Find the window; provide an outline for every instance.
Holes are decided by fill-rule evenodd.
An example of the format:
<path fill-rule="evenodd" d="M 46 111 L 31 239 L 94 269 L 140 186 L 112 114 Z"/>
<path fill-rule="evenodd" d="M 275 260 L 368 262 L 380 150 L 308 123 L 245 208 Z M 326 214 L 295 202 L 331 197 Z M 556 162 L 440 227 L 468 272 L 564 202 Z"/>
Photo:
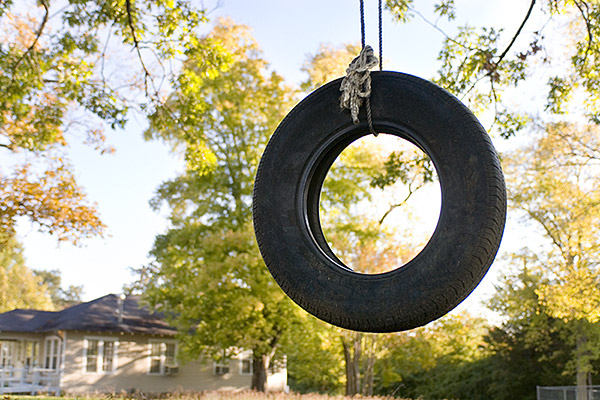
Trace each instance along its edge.
<path fill-rule="evenodd" d="M 48 337 L 45 341 L 45 347 L 44 368 L 54 370 L 58 369 L 59 362 L 60 346 L 60 339 L 56 337 Z"/>
<path fill-rule="evenodd" d="M 98 355 L 99 340 L 87 340 L 86 357 L 86 372 L 97 372 L 98 357 L 99 353 Z"/>
<path fill-rule="evenodd" d="M 0 368 L 6 368 L 14 366 L 13 360 L 13 356 L 15 353 L 15 342 L 11 341 L 0 341 Z"/>
<path fill-rule="evenodd" d="M 177 366 L 176 355 L 176 347 L 175 343 L 165 343 L 165 366 L 168 367 L 175 367 Z"/>
<path fill-rule="evenodd" d="M 104 372 L 112 372 L 114 364 L 115 346 L 115 341 L 104 341 L 103 345 L 102 370 Z"/>
<path fill-rule="evenodd" d="M 245 357 L 241 359 L 240 360 L 240 375 L 252 375 L 253 373 L 253 361 L 251 357 Z"/>
<path fill-rule="evenodd" d="M 116 359 L 118 342 L 116 340 L 108 338 L 86 338 L 84 342 L 84 364 L 85 372 L 90 373 L 113 373 L 116 367 Z"/>
<path fill-rule="evenodd" d="M 154 374 L 161 374 L 161 343 L 151 343 L 150 362 L 150 368 L 149 373 Z"/>
<path fill-rule="evenodd" d="M 222 360 L 217 362 L 216 360 L 214 363 L 213 370 L 215 375 L 225 375 L 229 373 L 230 372 L 229 361 L 230 360 Z"/>
<path fill-rule="evenodd" d="M 172 341 L 165 342 L 159 341 L 150 341 L 149 364 L 149 374 L 165 375 L 169 374 L 173 374 L 177 372 L 178 364 L 176 357 L 177 349 L 176 342 Z"/>
<path fill-rule="evenodd" d="M 37 367 L 39 362 L 38 360 L 39 348 L 39 341 L 30 341 L 26 340 L 24 343 L 24 364 L 26 368 Z"/>

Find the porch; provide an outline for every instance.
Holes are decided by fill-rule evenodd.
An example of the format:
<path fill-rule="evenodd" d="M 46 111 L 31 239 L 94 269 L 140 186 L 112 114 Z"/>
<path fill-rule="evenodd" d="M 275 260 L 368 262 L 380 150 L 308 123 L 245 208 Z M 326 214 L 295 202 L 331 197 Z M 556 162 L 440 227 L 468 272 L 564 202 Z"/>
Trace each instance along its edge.
<path fill-rule="evenodd" d="M 0 368 L 0 394 L 13 393 L 25 393 L 29 394 L 46 393 L 53 393 L 57 396 L 60 392 L 59 375 L 58 370 L 39 368 L 15 368 L 10 367 L 6 368 Z"/>

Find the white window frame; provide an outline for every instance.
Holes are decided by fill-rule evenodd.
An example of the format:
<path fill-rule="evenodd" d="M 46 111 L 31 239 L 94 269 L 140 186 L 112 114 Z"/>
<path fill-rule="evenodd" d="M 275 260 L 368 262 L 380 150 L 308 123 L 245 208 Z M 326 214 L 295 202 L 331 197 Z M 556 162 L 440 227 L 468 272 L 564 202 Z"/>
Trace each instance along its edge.
<path fill-rule="evenodd" d="M 42 365 L 44 369 L 51 370 L 55 371 L 60 369 L 60 367 L 62 344 L 60 337 L 56 336 L 47 336 L 44 340 L 44 356 L 42 361 Z"/>
<path fill-rule="evenodd" d="M 108 337 L 87 336 L 89 337 L 84 337 L 83 360 L 82 370 L 84 374 L 105 375 L 112 374 L 117 370 L 118 360 L 118 347 L 119 343 L 117 339 L 118 338 Z M 96 362 L 96 371 L 88 371 L 87 367 L 88 363 L 88 350 L 90 341 L 98 341 L 98 352 Z M 110 370 L 104 370 L 104 361 L 105 353 L 104 355 L 105 343 L 109 342 L 113 344 L 113 348 L 112 361 Z"/>
<path fill-rule="evenodd" d="M 248 376 L 253 375 L 253 352 L 249 350 L 239 352 L 237 357 L 238 361 L 238 374 L 242 376 Z M 245 372 L 244 370 L 244 364 L 247 364 L 248 368 Z"/>
<path fill-rule="evenodd" d="M 253 359 L 251 355 L 243 355 L 239 360 L 239 375 L 248 376 L 253 375 Z M 249 365 L 249 369 L 248 371 L 244 371 L 244 363 L 248 363 Z"/>
<path fill-rule="evenodd" d="M 6 368 L 10 368 L 15 366 L 16 341 L 10 340 L 0 340 L 0 369 Z"/>
<path fill-rule="evenodd" d="M 147 370 L 147 374 L 155 376 L 166 375 L 167 368 L 178 368 L 179 364 L 177 358 L 177 354 L 178 348 L 176 340 L 170 340 L 150 339 L 148 345 Z M 173 362 L 167 362 L 167 345 L 174 345 L 174 358 Z M 159 372 L 152 372 L 152 362 L 155 358 L 159 360 Z M 152 355 L 152 349 L 153 345 L 159 345 L 159 355 Z"/>
<path fill-rule="evenodd" d="M 20 361 L 25 368 L 35 368 L 39 366 L 40 346 L 40 340 L 22 340 L 22 353 L 20 356 Z"/>

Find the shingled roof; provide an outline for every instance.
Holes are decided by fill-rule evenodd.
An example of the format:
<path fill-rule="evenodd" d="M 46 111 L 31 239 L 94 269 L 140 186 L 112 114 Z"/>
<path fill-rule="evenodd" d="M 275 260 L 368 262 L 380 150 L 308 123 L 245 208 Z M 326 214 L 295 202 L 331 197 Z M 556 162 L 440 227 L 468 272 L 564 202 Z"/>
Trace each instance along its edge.
<path fill-rule="evenodd" d="M 83 331 L 145 334 L 149 335 L 174 336 L 177 330 L 167 324 L 162 314 L 150 312 L 146 307 L 141 307 L 139 296 L 127 296 L 123 302 L 123 308 L 122 319 L 119 318 L 119 297 L 111 294 L 92 301 L 79 304 L 57 312 L 19 309 L 0 314 L 0 332 L 26 332 L 37 333 L 53 332 L 61 330 L 68 331 Z"/>

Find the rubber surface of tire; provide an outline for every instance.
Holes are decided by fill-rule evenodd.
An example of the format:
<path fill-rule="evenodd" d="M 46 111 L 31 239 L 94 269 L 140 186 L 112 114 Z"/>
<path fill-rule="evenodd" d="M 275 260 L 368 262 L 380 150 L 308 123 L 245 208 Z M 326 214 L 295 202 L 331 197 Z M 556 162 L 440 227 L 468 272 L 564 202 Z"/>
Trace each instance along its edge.
<path fill-rule="evenodd" d="M 491 265 L 500 244 L 506 217 L 506 191 L 498 156 L 485 130 L 469 110 L 455 97 L 432 83 L 410 75 L 385 71 L 372 73 L 371 107 L 374 127 L 379 132 L 396 135 L 410 141 L 427 153 L 434 163 L 440 183 L 442 198 L 440 216 L 434 234 L 420 253 L 405 265 L 387 273 L 371 275 L 356 273 L 342 264 L 327 245 L 319 221 L 319 196 L 324 179 L 335 158 L 352 142 L 369 133 L 363 108 L 360 116 L 361 124 L 353 125 L 348 110 L 342 112 L 339 107 L 340 79 L 321 87 L 298 104 L 281 123 L 271 138 L 260 161 L 254 188 L 253 209 L 254 228 L 261 253 L 273 277 L 290 298 L 311 314 L 334 325 L 353 330 L 371 332 L 401 331 L 421 326 L 446 314 L 467 297 L 479 283 Z"/>

